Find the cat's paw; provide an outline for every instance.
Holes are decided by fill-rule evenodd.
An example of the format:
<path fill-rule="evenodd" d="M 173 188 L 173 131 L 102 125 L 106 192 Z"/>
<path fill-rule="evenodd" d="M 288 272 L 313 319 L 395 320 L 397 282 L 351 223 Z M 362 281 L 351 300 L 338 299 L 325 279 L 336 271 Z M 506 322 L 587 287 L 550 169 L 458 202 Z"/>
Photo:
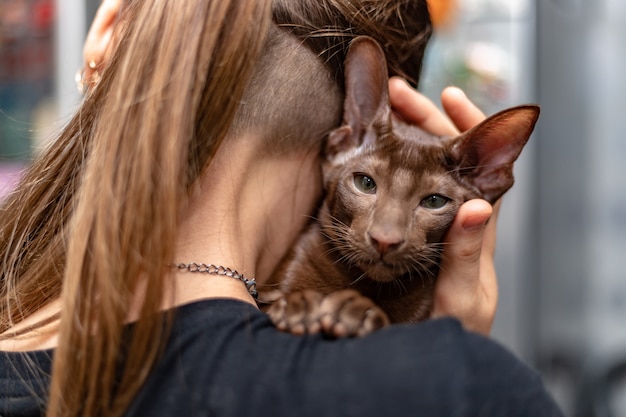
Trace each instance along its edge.
<path fill-rule="evenodd" d="M 335 337 L 358 337 L 363 336 L 389 325 L 390 321 L 386 313 L 371 300 L 354 290 L 347 289 L 332 293 L 324 297 L 320 306 L 318 313 L 322 331 L 326 334 Z"/>
<path fill-rule="evenodd" d="M 278 329 L 295 334 L 313 334 L 321 332 L 328 336 L 338 338 L 363 336 L 388 325 L 389 321 L 387 314 L 371 300 L 354 290 L 340 290 L 325 296 L 313 290 L 305 290 L 290 293 L 285 295 L 271 305 L 266 311 Z"/>
<path fill-rule="evenodd" d="M 278 329 L 287 332 L 298 335 L 319 333 L 321 331 L 320 310 L 324 297 L 322 294 L 312 290 L 305 290 L 285 294 L 272 304 L 266 311 L 269 316 Z"/>

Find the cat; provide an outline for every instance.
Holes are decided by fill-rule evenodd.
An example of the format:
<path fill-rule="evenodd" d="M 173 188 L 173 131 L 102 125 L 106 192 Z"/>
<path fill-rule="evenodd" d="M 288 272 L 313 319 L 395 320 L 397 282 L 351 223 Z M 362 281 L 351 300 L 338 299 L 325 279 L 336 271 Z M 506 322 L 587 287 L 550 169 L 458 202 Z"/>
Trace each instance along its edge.
<path fill-rule="evenodd" d="M 391 323 L 417 322 L 429 317 L 433 303 L 433 291 L 444 245 L 442 240 L 462 203 L 474 198 L 482 198 L 493 204 L 514 184 L 512 167 L 532 132 L 539 115 L 539 106 L 525 105 L 501 111 L 459 137 L 436 137 L 404 122 L 392 112 L 389 101 L 387 66 L 383 49 L 372 38 L 361 36 L 352 40 L 345 62 L 345 93 L 343 125 L 328 134 L 322 165 L 325 196 L 317 216 L 282 263 L 274 279 L 277 283 L 279 299 L 265 309 L 278 327 L 297 334 L 323 332 L 333 337 L 363 335 Z"/>

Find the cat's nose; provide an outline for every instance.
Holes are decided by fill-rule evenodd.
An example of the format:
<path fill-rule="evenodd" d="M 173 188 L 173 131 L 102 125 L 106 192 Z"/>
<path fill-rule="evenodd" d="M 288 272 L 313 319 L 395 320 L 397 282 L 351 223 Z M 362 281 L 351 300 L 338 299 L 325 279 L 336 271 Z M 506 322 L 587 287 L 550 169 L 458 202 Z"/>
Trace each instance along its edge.
<path fill-rule="evenodd" d="M 369 239 L 371 244 L 378 252 L 382 256 L 399 248 L 404 242 L 404 240 L 398 237 L 375 237 L 369 234 Z"/>

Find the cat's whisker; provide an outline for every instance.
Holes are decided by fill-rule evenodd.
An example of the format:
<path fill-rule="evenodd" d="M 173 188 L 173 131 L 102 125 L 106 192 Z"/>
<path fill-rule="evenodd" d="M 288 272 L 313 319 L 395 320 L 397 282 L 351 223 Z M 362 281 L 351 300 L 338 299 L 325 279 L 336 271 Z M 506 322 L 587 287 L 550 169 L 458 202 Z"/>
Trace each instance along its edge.
<path fill-rule="evenodd" d="M 406 272 L 405 275 L 409 282 L 413 281 L 412 269 L 409 267 Z"/>
<path fill-rule="evenodd" d="M 352 266 L 356 265 L 358 262 L 358 258 L 353 255 L 348 254 L 343 257 L 344 262 L 348 265 L 351 266 Z"/>
<path fill-rule="evenodd" d="M 437 276 L 431 269 L 433 262 L 420 256 L 419 259 L 412 258 L 408 266 L 410 271 L 414 271 L 417 275 L 417 276 L 421 278 L 424 283 L 424 278 L 429 278 L 433 279 Z"/>
<path fill-rule="evenodd" d="M 351 246 L 346 244 L 347 245 L 330 248 L 327 252 L 337 252 L 340 256 L 332 263 L 344 263 L 350 266 L 355 266 L 364 261 L 360 255 L 359 257 L 360 252 L 356 250 Z"/>
<path fill-rule="evenodd" d="M 408 289 L 401 278 L 397 278 L 392 281 L 392 285 L 394 285 L 398 290 L 398 291 L 400 294 L 405 293 L 405 294 L 409 292 Z"/>
<path fill-rule="evenodd" d="M 427 286 L 425 278 L 428 278 L 428 275 L 432 275 L 429 265 L 433 265 L 429 262 L 424 262 L 423 256 L 418 256 L 416 257 L 411 257 L 410 261 L 407 265 L 408 273 L 410 280 L 414 280 L 413 273 L 415 273 L 416 277 L 420 279 L 423 287 Z"/>
<path fill-rule="evenodd" d="M 364 279 L 367 277 L 366 273 L 363 273 L 360 275 L 348 285 L 352 286 L 355 285 L 355 284 Z"/>

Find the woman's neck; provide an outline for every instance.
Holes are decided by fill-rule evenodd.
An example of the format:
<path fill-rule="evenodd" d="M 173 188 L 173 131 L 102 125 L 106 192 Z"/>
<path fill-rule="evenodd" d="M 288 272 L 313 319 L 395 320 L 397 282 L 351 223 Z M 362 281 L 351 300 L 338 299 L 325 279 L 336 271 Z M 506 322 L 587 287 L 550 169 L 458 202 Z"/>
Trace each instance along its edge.
<path fill-rule="evenodd" d="M 267 280 L 307 221 L 321 193 L 321 180 L 317 151 L 295 153 L 279 156 L 264 156 L 258 151 L 264 143 L 259 137 L 244 137 L 226 140 L 214 159 L 215 163 L 206 170 L 197 184 L 183 213 L 176 241 L 176 251 L 172 263 L 209 263 L 235 269 L 249 278 L 255 277 L 260 284 Z M 173 293 L 166 292 L 163 309 L 209 298 L 232 298 L 255 304 L 243 283 L 228 277 L 186 272 L 171 268 L 174 280 Z M 0 350 L 19 351 L 52 348 L 56 346 L 58 320 L 24 338 L 0 340 Z M 60 312 L 60 301 L 56 300 L 18 324 L 12 331 L 23 329 Z M 138 293 L 129 310 L 127 322 L 137 320 L 142 294 Z"/>
<path fill-rule="evenodd" d="M 261 150 L 264 143 L 259 137 L 242 136 L 225 140 L 214 159 L 192 191 L 179 228 L 174 263 L 209 263 L 234 269 L 250 278 L 254 277 L 261 283 L 267 280 L 309 218 L 321 191 L 318 151 L 276 156 L 267 156 Z M 172 304 L 177 305 L 203 298 L 230 297 L 253 302 L 242 282 L 230 278 L 182 271 L 176 274 L 176 288 Z"/>

